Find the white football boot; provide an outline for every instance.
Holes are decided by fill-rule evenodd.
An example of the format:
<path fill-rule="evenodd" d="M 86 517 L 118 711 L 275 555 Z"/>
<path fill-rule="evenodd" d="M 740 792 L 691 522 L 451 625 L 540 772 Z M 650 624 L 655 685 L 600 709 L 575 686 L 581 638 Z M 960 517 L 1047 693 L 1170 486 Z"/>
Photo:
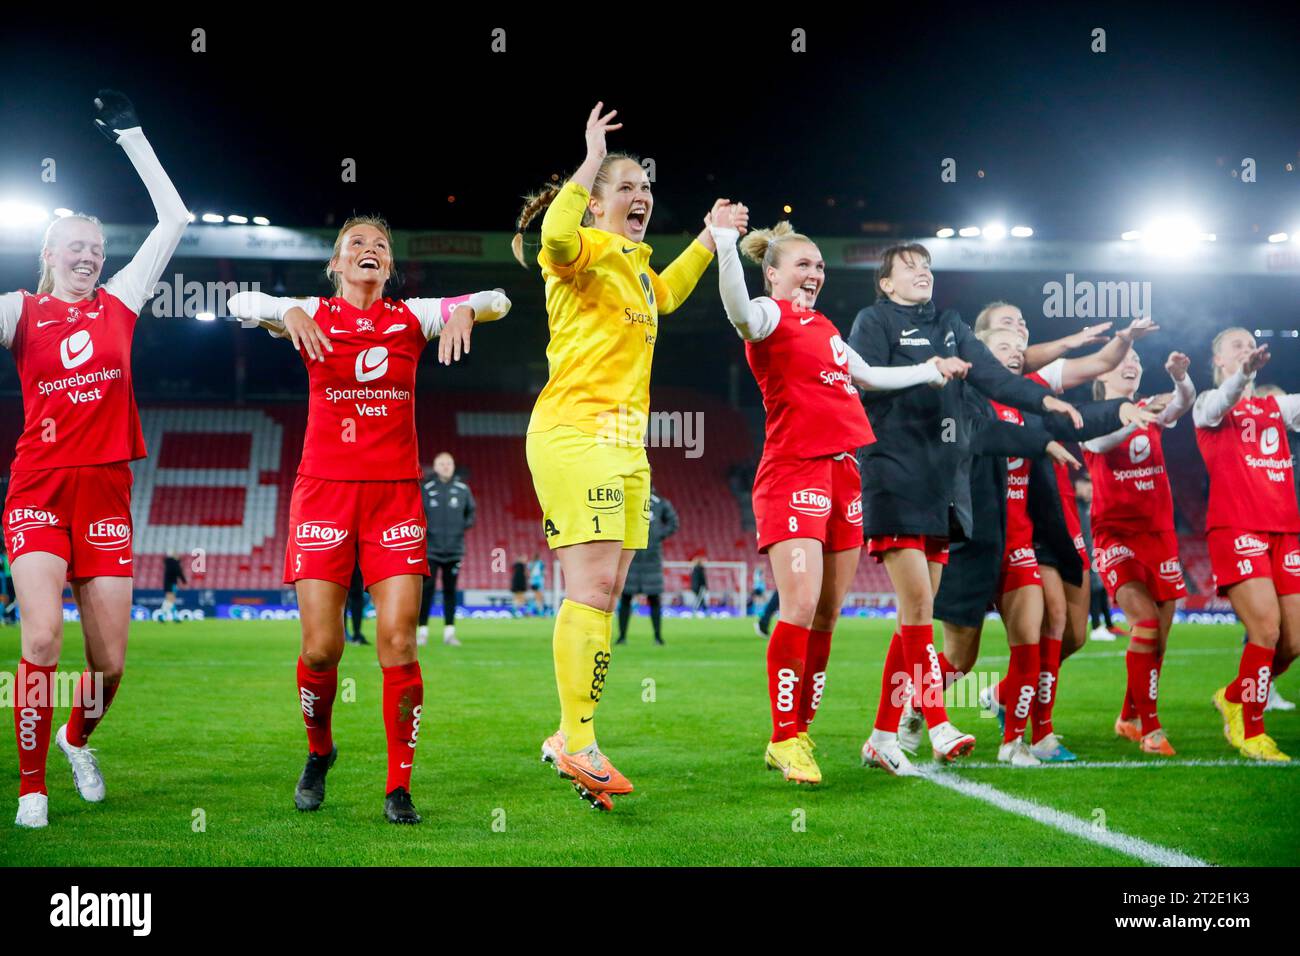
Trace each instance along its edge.
<path fill-rule="evenodd" d="M 76 789 L 83 799 L 89 802 L 101 802 L 105 796 L 105 785 L 92 750 L 89 746 L 80 748 L 72 746 L 68 741 L 66 736 L 67 724 L 63 724 L 56 733 L 56 743 L 67 757 L 72 769 Z"/>
<path fill-rule="evenodd" d="M 974 736 L 960 731 L 950 722 L 946 721 L 930 729 L 930 737 L 934 759 L 951 762 L 968 755 L 975 749 L 976 740 Z"/>
<path fill-rule="evenodd" d="M 999 748 L 997 756 L 998 762 L 1007 763 L 1016 768 L 1033 767 L 1041 766 L 1041 761 L 1030 750 L 1023 738 L 1018 738 L 1012 741 L 1002 743 Z"/>
<path fill-rule="evenodd" d="M 20 827 L 36 829 L 48 826 L 48 795 L 41 793 L 30 793 L 19 798 L 17 814 L 15 824 Z"/>
<path fill-rule="evenodd" d="M 897 734 L 874 730 L 861 749 L 862 766 L 876 765 L 896 776 L 918 776 L 919 772 L 910 761 L 899 745 Z"/>

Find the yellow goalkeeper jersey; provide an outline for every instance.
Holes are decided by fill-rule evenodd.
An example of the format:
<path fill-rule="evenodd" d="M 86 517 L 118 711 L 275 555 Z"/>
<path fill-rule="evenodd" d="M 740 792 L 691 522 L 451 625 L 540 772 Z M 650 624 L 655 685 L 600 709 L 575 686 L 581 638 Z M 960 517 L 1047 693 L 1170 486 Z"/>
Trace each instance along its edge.
<path fill-rule="evenodd" d="M 547 348 L 548 380 L 534 406 L 528 430 L 537 433 L 563 424 L 597 436 L 633 435 L 639 445 L 648 418 L 650 376 L 659 315 L 673 312 L 687 298 L 709 265 L 713 254 L 696 239 L 660 276 L 649 266 L 651 247 L 602 230 L 579 225 L 589 197 L 587 189 L 569 181 L 548 210 L 543 225 L 543 247 L 537 257 L 545 279 L 550 340 Z M 551 249 L 576 250 L 576 258 L 567 263 L 555 262 Z"/>

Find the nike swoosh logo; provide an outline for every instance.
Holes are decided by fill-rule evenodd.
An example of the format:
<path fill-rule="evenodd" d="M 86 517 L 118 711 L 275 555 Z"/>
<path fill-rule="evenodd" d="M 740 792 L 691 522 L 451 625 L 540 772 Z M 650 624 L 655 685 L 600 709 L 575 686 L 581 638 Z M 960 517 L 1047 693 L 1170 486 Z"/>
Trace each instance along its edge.
<path fill-rule="evenodd" d="M 907 336 L 913 334 L 919 330 L 919 326 L 918 328 L 907 329 L 902 331 L 901 336 Z"/>
<path fill-rule="evenodd" d="M 584 717 L 579 719 L 581 723 L 585 723 L 589 722 L 593 719 L 595 718 L 592 717 Z"/>
<path fill-rule="evenodd" d="M 796 722 L 790 721 L 785 722 L 779 722 L 778 726 L 783 727 L 792 725 Z"/>
<path fill-rule="evenodd" d="M 580 767 L 578 769 L 586 776 L 595 781 L 603 783 L 608 783 L 611 779 L 611 775 L 607 774 L 603 775 L 603 776 L 595 774 Z"/>
<path fill-rule="evenodd" d="M 331 326 L 330 331 L 329 329 L 330 334 L 350 334 L 351 330 L 340 330 Z"/>
<path fill-rule="evenodd" d="M 805 325 L 812 321 L 815 316 L 808 316 L 810 317 L 800 319 L 800 324 Z"/>
<path fill-rule="evenodd" d="M 414 765 L 409 763 L 401 763 L 400 766 L 401 769 L 409 769 Z"/>
<path fill-rule="evenodd" d="M 118 560 L 120 565 L 128 564 L 132 563 L 133 558 L 123 559 L 119 557 Z"/>
<path fill-rule="evenodd" d="M 38 329 L 45 327 L 49 325 L 56 324 L 64 320 L 50 320 L 44 322 L 38 321 L 36 325 Z"/>
<path fill-rule="evenodd" d="M 35 770 L 28 770 L 22 771 L 22 775 L 29 775 L 37 773 L 39 771 L 34 769 Z"/>
<path fill-rule="evenodd" d="M 627 254 L 636 251 L 637 247 L 633 246 L 635 247 L 630 248 L 626 248 L 622 249 L 623 254 Z"/>
<path fill-rule="evenodd" d="M 405 561 L 409 564 L 420 564 L 423 559 L 412 559 L 408 557 Z"/>

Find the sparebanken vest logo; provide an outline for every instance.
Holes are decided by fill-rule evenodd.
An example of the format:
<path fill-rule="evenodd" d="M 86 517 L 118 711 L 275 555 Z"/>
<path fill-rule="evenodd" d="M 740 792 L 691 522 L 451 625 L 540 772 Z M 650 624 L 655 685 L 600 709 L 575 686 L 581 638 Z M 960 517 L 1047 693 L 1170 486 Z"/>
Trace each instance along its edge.
<path fill-rule="evenodd" d="M 845 366 L 848 361 L 848 349 L 846 344 L 838 334 L 829 338 L 833 359 L 838 366 Z"/>
<path fill-rule="evenodd" d="M 1129 446 L 1129 455 L 1131 463 L 1138 464 L 1150 457 L 1152 448 L 1149 437 L 1145 435 L 1138 435 L 1134 437 Z"/>
<path fill-rule="evenodd" d="M 388 371 L 388 361 L 389 353 L 387 348 L 382 346 L 377 346 L 361 351 L 357 357 L 355 367 L 356 380 L 360 383 L 369 382 L 383 377 Z"/>
<path fill-rule="evenodd" d="M 1259 444 L 1261 454 L 1265 456 L 1271 456 L 1277 453 L 1280 447 L 1280 434 L 1277 426 L 1270 426 L 1260 435 Z"/>
<path fill-rule="evenodd" d="M 69 370 L 74 369 L 86 363 L 93 356 L 93 343 L 87 330 L 83 329 L 62 340 L 60 347 L 60 356 L 64 367 Z"/>

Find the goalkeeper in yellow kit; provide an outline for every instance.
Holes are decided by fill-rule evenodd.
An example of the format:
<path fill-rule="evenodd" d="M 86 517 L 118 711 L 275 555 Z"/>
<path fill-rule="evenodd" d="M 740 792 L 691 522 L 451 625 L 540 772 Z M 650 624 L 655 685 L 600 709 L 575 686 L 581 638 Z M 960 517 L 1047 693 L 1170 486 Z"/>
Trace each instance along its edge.
<path fill-rule="evenodd" d="M 552 649 L 561 708 L 560 729 L 542 744 L 542 754 L 596 809 L 611 810 L 613 795 L 630 793 L 633 787 L 596 745 L 594 719 L 609 667 L 612 619 L 633 552 L 648 545 L 650 472 L 643 441 L 649 414 L 649 384 L 658 317 L 680 307 L 708 267 L 716 247 L 707 227 L 660 276 L 648 265 L 652 249 L 643 242 L 653 206 L 650 179 L 636 158 L 606 151 L 605 133 L 621 128 L 599 102 L 586 121 L 586 160 L 562 187 L 552 186 L 529 198 L 519 216 L 514 254 L 524 264 L 522 233 L 543 209 L 539 263 L 544 276 L 550 338 L 547 350 L 549 378 L 533 409 L 526 441 L 527 460 L 542 510 L 544 533 L 564 572 L 566 597 L 557 611 Z"/>

